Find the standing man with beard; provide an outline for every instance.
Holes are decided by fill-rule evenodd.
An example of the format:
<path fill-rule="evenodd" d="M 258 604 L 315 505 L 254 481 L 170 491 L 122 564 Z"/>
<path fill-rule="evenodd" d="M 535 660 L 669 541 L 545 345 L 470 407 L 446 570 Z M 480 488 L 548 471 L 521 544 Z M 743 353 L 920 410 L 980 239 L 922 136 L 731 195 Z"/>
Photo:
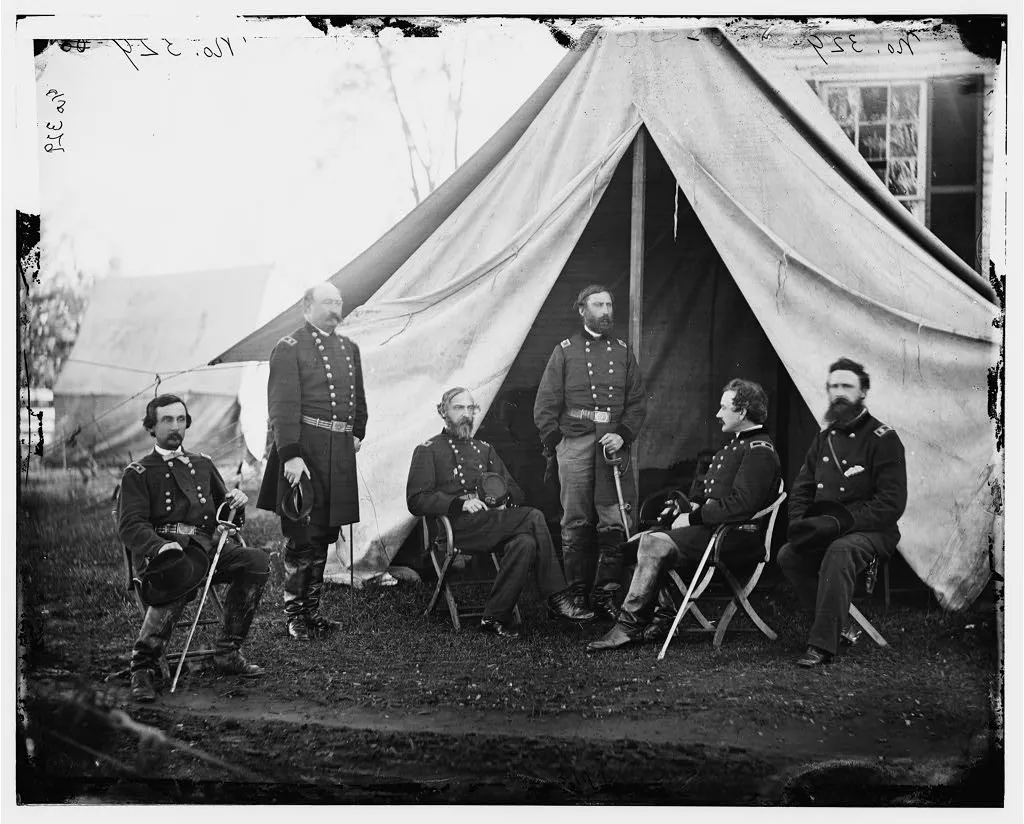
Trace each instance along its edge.
<path fill-rule="evenodd" d="M 592 620 L 595 614 L 573 604 L 544 517 L 537 509 L 522 506 L 524 495 L 491 445 L 472 437 L 475 416 L 479 410 L 470 392 L 461 386 L 444 391 L 436 410 L 444 421 L 443 431 L 415 448 L 407 481 L 407 506 L 414 516 L 450 516 L 456 544 L 462 552 L 489 553 L 504 546 L 501 568 L 486 602 L 480 629 L 507 639 L 519 638 L 519 628 L 514 623 L 513 610 L 533 566 L 537 588 L 546 600 L 549 614 L 553 617 L 577 621 Z M 483 473 L 496 473 L 504 481 L 513 508 L 489 508 L 477 491 Z"/>
<path fill-rule="evenodd" d="M 356 456 L 366 432 L 367 414 L 359 348 L 353 341 L 334 332 L 342 317 L 343 302 L 338 289 L 328 282 L 309 288 L 303 298 L 305 325 L 279 341 L 271 354 L 268 387 L 268 410 L 275 443 L 270 453 L 256 506 L 281 514 L 282 533 L 287 540 L 284 562 L 285 569 L 284 594 L 288 633 L 294 640 L 309 641 L 310 633 L 336 629 L 340 624 L 319 614 L 328 546 L 338 540 L 341 526 L 359 521 Z M 313 507 L 309 517 L 298 520 L 285 517 L 281 504 L 294 487 L 307 482 L 312 490 Z"/>
<path fill-rule="evenodd" d="M 580 291 L 575 306 L 583 321 L 583 329 L 556 346 L 541 377 L 533 414 L 552 472 L 556 458 L 562 508 L 561 537 L 566 576 L 578 607 L 583 609 L 592 586 L 590 604 L 599 614 L 614 620 L 619 615 L 615 595 L 621 585 L 625 528 L 618 506 L 612 467 L 605 460 L 605 450 L 614 457 L 623 450 L 626 455 L 646 416 L 646 392 L 637 362 L 626 343 L 613 335 L 613 304 L 610 290 L 596 283 Z M 635 497 L 631 472 L 622 473 L 623 499 Z M 594 551 L 592 532 L 596 525 L 598 552 Z"/>
<path fill-rule="evenodd" d="M 796 664 L 808 668 L 827 663 L 835 656 L 846 621 L 857 577 L 876 556 L 886 560 L 894 552 L 900 537 L 897 523 L 905 508 L 907 497 L 907 479 L 903 444 L 893 429 L 870 415 L 864 404 L 871 380 L 861 364 L 844 357 L 831 364 L 826 387 L 830 404 L 825 416 L 825 428 L 815 437 L 790 494 L 788 543 L 781 549 L 777 561 L 805 607 L 814 608 L 814 619 L 806 651 Z"/>

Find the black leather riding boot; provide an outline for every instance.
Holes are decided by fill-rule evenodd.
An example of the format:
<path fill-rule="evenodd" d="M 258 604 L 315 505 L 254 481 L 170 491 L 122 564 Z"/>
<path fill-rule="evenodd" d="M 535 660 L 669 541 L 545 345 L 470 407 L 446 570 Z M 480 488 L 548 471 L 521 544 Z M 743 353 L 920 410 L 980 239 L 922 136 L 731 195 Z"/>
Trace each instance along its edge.
<path fill-rule="evenodd" d="M 222 628 L 216 643 L 216 652 L 224 653 L 238 650 L 244 642 L 257 610 L 258 605 L 269 575 L 256 575 L 249 573 L 243 573 L 230 584 L 224 600 L 224 612 Z"/>

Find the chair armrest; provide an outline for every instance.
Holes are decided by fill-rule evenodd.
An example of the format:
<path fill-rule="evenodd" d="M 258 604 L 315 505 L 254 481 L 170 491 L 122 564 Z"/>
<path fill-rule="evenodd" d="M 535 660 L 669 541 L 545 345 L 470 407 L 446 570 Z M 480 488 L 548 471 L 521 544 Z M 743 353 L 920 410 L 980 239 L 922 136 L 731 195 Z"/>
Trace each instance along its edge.
<path fill-rule="evenodd" d="M 439 536 L 443 534 L 447 546 L 456 554 L 460 551 L 455 545 L 453 531 L 450 519 L 447 515 L 426 515 L 421 517 L 423 541 L 423 547 L 424 551 L 429 551 L 432 539 L 431 530 L 431 521 L 434 521 L 434 534 Z"/>

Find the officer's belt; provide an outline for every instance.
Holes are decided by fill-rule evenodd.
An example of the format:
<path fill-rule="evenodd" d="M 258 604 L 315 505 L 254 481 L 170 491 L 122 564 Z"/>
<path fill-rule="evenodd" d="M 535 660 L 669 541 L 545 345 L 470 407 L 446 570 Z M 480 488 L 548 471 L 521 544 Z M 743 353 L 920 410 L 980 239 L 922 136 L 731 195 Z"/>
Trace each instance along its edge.
<path fill-rule="evenodd" d="M 173 523 L 171 524 L 165 524 L 155 527 L 155 531 L 159 534 L 164 535 L 171 535 L 175 534 L 184 535 L 194 535 L 199 534 L 209 537 L 210 533 L 196 526 L 182 523 Z"/>
<path fill-rule="evenodd" d="M 351 423 L 339 421 L 329 421 L 320 419 L 305 415 L 301 415 L 301 419 L 302 423 L 318 428 L 326 429 L 336 433 L 344 433 L 353 431 L 353 427 Z"/>
<path fill-rule="evenodd" d="M 607 411 L 594 410 L 578 408 L 570 408 L 567 413 L 569 417 L 582 420 L 589 420 L 598 423 L 611 423 L 611 413 Z"/>

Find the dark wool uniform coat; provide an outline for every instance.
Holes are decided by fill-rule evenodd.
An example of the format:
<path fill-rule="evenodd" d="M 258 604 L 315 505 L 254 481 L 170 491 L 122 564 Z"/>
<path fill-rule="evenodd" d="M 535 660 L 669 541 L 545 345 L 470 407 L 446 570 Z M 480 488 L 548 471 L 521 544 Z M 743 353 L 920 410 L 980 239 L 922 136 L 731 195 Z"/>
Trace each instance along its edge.
<path fill-rule="evenodd" d="M 283 463 L 294 457 L 302 457 L 309 470 L 315 500 L 310 522 L 332 527 L 357 522 L 359 514 L 355 451 L 353 437 L 364 439 L 368 417 L 358 345 L 338 334 L 325 334 L 307 322 L 292 334 L 281 339 L 271 353 L 268 386 L 268 410 L 274 438 L 257 502 L 258 508 L 280 512 L 279 505 L 290 487 L 283 474 Z M 336 432 L 302 423 L 302 415 L 328 422 L 336 421 L 351 424 L 351 432 Z"/>
<path fill-rule="evenodd" d="M 907 499 L 907 483 L 904 447 L 896 432 L 865 410 L 857 419 L 846 425 L 832 425 L 818 433 L 809 449 L 789 497 L 789 518 L 791 523 L 804 517 L 811 504 L 817 501 L 835 501 L 843 504 L 853 517 L 851 532 L 869 533 L 876 551 L 888 556 L 899 543 L 900 534 L 897 523 L 905 508 Z"/>
<path fill-rule="evenodd" d="M 184 536 L 158 534 L 155 527 L 179 523 L 197 527 L 203 531 L 191 537 L 209 552 L 213 546 L 212 535 L 217 526 L 216 511 L 225 498 L 227 489 L 222 477 L 210 458 L 204 454 L 183 451 L 183 456 L 168 462 L 155 450 L 125 468 L 121 481 L 119 511 L 119 533 L 122 543 L 132 552 L 134 568 L 138 571 L 147 559 L 153 558 L 166 543 L 185 540 Z"/>
<path fill-rule="evenodd" d="M 485 441 L 474 439 L 460 439 L 443 432 L 416 447 L 413 454 L 407 484 L 407 506 L 412 515 L 449 515 L 454 535 L 461 551 L 490 551 L 500 542 L 523 530 L 533 508 L 514 508 L 467 513 L 462 510 L 464 495 L 475 494 L 482 472 L 496 472 L 505 480 L 514 506 L 518 507 L 526 500 L 522 491 L 492 446 Z"/>
<path fill-rule="evenodd" d="M 690 526 L 669 531 L 668 535 L 686 555 L 702 552 L 716 527 L 723 524 L 734 524 L 749 521 L 754 514 L 770 505 L 778 495 L 782 467 L 771 438 L 761 427 L 738 433 L 716 453 L 705 476 L 694 480 L 689 499 L 700 506 L 690 513 Z M 758 532 L 752 531 L 746 534 L 730 533 L 722 550 L 723 557 L 735 553 L 737 562 L 764 553 Z"/>
<path fill-rule="evenodd" d="M 631 350 L 623 340 L 605 335 L 596 338 L 583 329 L 555 347 L 543 372 L 535 401 L 534 420 L 546 450 L 552 451 L 562 439 L 596 432 L 598 439 L 609 431 L 622 436 L 626 449 L 635 439 L 646 417 L 647 395 L 638 364 Z M 611 472 L 607 467 L 595 473 L 595 502 L 599 504 L 616 503 L 617 499 Z M 610 419 L 608 424 L 571 417 L 570 409 L 583 409 L 606 413 Z M 632 472 L 624 472 L 622 479 L 624 496 L 628 499 L 632 493 Z M 604 463 L 603 458 L 596 462 L 599 470 Z"/>

